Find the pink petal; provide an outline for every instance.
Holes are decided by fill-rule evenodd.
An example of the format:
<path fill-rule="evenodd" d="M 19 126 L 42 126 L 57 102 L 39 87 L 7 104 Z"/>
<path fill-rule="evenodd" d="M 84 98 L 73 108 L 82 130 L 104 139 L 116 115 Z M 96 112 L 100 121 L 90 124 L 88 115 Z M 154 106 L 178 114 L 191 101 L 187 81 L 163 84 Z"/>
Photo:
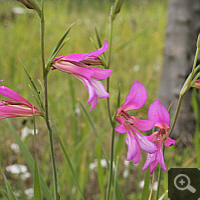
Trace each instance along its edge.
<path fill-rule="evenodd" d="M 154 174 L 153 173 L 155 170 L 158 164 L 158 160 L 156 160 L 150 163 L 150 174 Z"/>
<path fill-rule="evenodd" d="M 118 122 L 123 125 L 125 121 L 126 120 L 120 117 L 115 116 L 117 122 Z"/>
<path fill-rule="evenodd" d="M 109 97 L 109 93 L 107 93 L 101 81 L 96 81 L 98 80 L 91 79 L 91 83 L 94 89 L 96 94 L 98 97 L 98 98 L 102 99 L 103 98 L 108 98 Z"/>
<path fill-rule="evenodd" d="M 71 54 L 64 56 L 57 57 L 53 60 L 55 61 L 59 59 L 60 58 L 62 58 L 67 61 L 67 60 L 72 61 L 79 62 L 87 58 L 89 58 L 93 59 L 99 56 L 105 51 L 106 51 L 108 46 L 109 46 L 109 43 L 106 41 L 104 41 L 104 45 L 99 49 L 95 51 L 93 51 L 89 53 L 77 53 Z"/>
<path fill-rule="evenodd" d="M 176 144 L 176 141 L 168 137 L 168 133 L 167 136 L 167 138 L 164 143 L 165 146 L 172 146 Z"/>
<path fill-rule="evenodd" d="M 157 159 L 161 167 L 164 171 L 166 171 L 166 167 L 164 161 L 163 155 L 163 151 L 162 144 L 163 140 L 161 140 L 160 142 L 159 140 L 157 147 L 158 145 L 158 148 Z"/>
<path fill-rule="evenodd" d="M 59 59 L 60 58 L 61 58 L 66 61 L 72 61 L 79 62 L 83 60 L 88 54 L 89 53 L 75 53 L 73 54 L 69 54 L 65 56 L 56 57 L 54 60 L 55 61 Z"/>
<path fill-rule="evenodd" d="M 92 103 L 92 106 L 90 110 L 91 110 L 96 106 L 97 102 L 97 97 L 101 99 L 103 98 L 107 98 L 109 97 L 109 93 L 106 92 L 103 85 L 101 81 L 94 80 L 92 79 L 88 79 L 81 76 L 75 75 L 73 75 L 83 82 L 86 87 L 88 90 L 89 94 L 89 98 L 87 103 Z"/>
<path fill-rule="evenodd" d="M 33 109 L 29 108 L 30 107 L 26 107 L 15 105 L 6 105 L 4 106 L 0 106 L 0 117 L 1 115 L 0 119 L 11 117 L 29 116 L 33 116 Z M 34 108 L 34 114 L 37 115 L 41 115 L 41 112 L 36 108 Z"/>
<path fill-rule="evenodd" d="M 154 127 L 155 123 L 155 122 L 147 120 L 141 120 L 135 117 L 131 116 L 131 119 L 127 121 L 129 121 L 136 129 L 143 131 L 146 131 L 152 129 Z"/>
<path fill-rule="evenodd" d="M 149 106 L 148 116 L 149 120 L 153 121 L 157 124 L 154 125 L 157 126 L 163 129 L 169 129 L 170 127 L 170 116 L 168 112 L 164 106 L 162 105 L 161 104 L 159 99 L 155 101 Z"/>
<path fill-rule="evenodd" d="M 136 165 L 140 160 L 141 156 L 141 152 L 139 146 L 136 141 L 134 137 L 131 132 L 127 132 L 127 136 L 126 143 L 128 145 L 128 149 L 127 156 L 126 160 L 133 160 L 133 161 Z"/>
<path fill-rule="evenodd" d="M 125 103 L 118 109 L 121 109 L 125 111 L 138 109 L 142 107 L 145 103 L 147 98 L 147 94 L 146 89 L 143 85 L 143 84 L 137 81 L 134 81 L 134 82 L 129 92 L 129 93 L 126 98 Z"/>
<path fill-rule="evenodd" d="M 147 152 L 148 153 L 155 153 L 153 152 L 157 151 L 157 149 L 156 145 L 149 141 L 147 137 L 148 136 L 145 136 L 141 134 L 132 127 L 130 127 L 130 129 L 133 133 L 138 144 L 139 144 L 140 148 L 141 149 Z"/>
<path fill-rule="evenodd" d="M 77 75 L 82 76 L 87 78 L 91 78 L 94 73 L 91 69 L 86 68 L 77 66 L 72 64 L 68 62 L 64 62 L 60 63 L 59 62 L 55 62 L 54 65 L 56 68 L 60 70 L 73 75 Z"/>
<path fill-rule="evenodd" d="M 156 141 L 157 137 L 157 135 L 159 131 L 157 131 L 153 133 L 149 136 L 147 136 L 148 140 L 154 143 Z"/>
<path fill-rule="evenodd" d="M 20 95 L 16 92 L 12 90 L 11 89 L 4 86 L 0 86 L 0 94 L 12 99 L 19 102 L 24 104 L 25 105 L 29 107 L 33 107 L 34 106 L 30 103 Z"/>
<path fill-rule="evenodd" d="M 98 57 L 104 52 L 106 51 L 109 45 L 110 44 L 106 41 L 104 41 L 104 45 L 99 49 L 95 51 L 93 51 L 90 53 L 88 53 L 87 57 L 86 55 L 84 59 L 87 58 L 91 58 L 92 59 Z"/>
<path fill-rule="evenodd" d="M 91 103 L 94 99 L 96 95 L 93 85 L 91 84 L 91 80 L 85 78 L 81 76 L 75 75 L 74 74 L 75 77 L 79 79 L 79 80 L 83 82 L 83 83 L 86 87 L 89 93 L 89 98 L 87 103 Z"/>
<path fill-rule="evenodd" d="M 116 131 L 120 133 L 126 133 L 127 131 L 125 127 L 123 126 L 125 125 L 120 125 L 116 127 L 115 130 Z"/>
<path fill-rule="evenodd" d="M 102 69 L 98 68 L 90 67 L 91 69 L 94 73 L 92 76 L 92 78 L 99 79 L 104 79 L 108 78 L 111 74 L 113 70 L 107 69 Z"/>
<path fill-rule="evenodd" d="M 91 103 L 91 106 L 90 111 L 96 107 L 97 103 L 97 97 L 95 96 Z"/>
<path fill-rule="evenodd" d="M 156 151 L 155 153 L 151 154 L 147 153 L 147 159 L 143 167 L 142 166 L 142 170 L 146 170 L 148 167 L 148 166 L 152 165 L 150 164 L 152 163 L 156 164 L 155 168 L 157 166 L 156 162 L 159 163 L 156 161 L 157 153 Z"/>

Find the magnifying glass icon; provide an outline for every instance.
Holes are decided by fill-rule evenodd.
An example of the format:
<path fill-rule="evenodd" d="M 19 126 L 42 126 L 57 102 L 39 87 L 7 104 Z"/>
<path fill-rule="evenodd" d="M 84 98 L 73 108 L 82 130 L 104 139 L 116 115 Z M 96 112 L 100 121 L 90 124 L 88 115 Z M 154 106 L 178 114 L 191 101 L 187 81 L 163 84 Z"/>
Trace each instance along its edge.
<path fill-rule="evenodd" d="M 187 175 L 183 174 L 180 174 L 176 176 L 174 180 L 174 184 L 177 189 L 182 191 L 187 189 L 188 190 L 192 193 L 195 193 L 196 191 L 196 189 L 190 185 L 191 182 L 189 177 Z M 176 184 L 179 183 L 179 185 Z M 179 186 L 180 184 L 181 186 L 181 187 Z"/>

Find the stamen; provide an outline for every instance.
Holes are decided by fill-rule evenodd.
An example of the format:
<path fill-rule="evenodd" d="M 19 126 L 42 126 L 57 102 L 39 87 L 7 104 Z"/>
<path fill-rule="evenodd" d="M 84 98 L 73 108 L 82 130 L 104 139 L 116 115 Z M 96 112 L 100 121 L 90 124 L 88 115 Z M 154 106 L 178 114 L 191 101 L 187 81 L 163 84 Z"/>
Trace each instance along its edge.
<path fill-rule="evenodd" d="M 129 120 L 131 117 L 128 113 L 122 110 L 121 111 L 119 114 L 119 116 L 125 119 L 125 120 Z"/>

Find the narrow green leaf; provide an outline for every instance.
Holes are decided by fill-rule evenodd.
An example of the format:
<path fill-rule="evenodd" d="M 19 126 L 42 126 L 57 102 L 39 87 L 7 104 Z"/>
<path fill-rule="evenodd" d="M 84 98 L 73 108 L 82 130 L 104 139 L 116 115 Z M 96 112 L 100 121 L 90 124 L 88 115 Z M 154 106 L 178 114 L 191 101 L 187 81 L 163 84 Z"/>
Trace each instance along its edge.
<path fill-rule="evenodd" d="M 95 25 L 95 32 L 98 43 L 99 48 L 102 47 L 102 44 L 100 36 L 96 27 Z"/>
<path fill-rule="evenodd" d="M 23 67 L 30 81 L 32 87 L 31 88 L 33 92 L 35 98 L 40 109 L 43 114 L 44 117 L 44 107 L 43 102 L 40 96 L 40 93 L 37 88 L 36 85 L 28 72 L 24 66 Z"/>
<path fill-rule="evenodd" d="M 19 146 L 22 153 L 26 161 L 28 166 L 33 173 L 34 173 L 35 168 L 34 165 L 35 167 L 35 162 L 30 152 L 22 141 L 20 137 L 13 126 L 9 120 L 10 119 L 6 119 L 12 134 L 13 134 L 14 137 L 16 141 Z M 51 200 L 53 200 L 53 198 L 43 178 L 40 173 L 39 173 L 41 185 L 42 190 L 46 199 Z"/>
<path fill-rule="evenodd" d="M 141 200 L 147 200 L 149 195 L 149 190 L 150 176 L 150 169 L 148 166 L 148 169 L 146 171 L 145 180 L 143 189 L 142 193 L 142 197 Z"/>
<path fill-rule="evenodd" d="M 81 195 L 82 199 L 84 199 L 84 197 L 80 186 L 78 180 L 77 176 L 72 163 L 63 144 L 59 134 L 58 134 L 57 130 L 56 130 L 58 138 L 60 144 L 65 157 L 67 161 L 71 171 L 76 184 Z"/>
<path fill-rule="evenodd" d="M 0 165 L 0 169 L 2 173 L 6 187 L 9 200 L 16 200 L 16 199 L 10 185 L 8 182 L 6 177 L 3 171 L 1 166 Z"/>
<path fill-rule="evenodd" d="M 36 143 L 36 129 L 35 116 L 33 116 L 34 128 L 34 135 L 35 151 L 35 164 L 34 179 L 34 199 L 37 200 L 42 200 L 41 186 L 40 183 L 39 176 L 39 172 L 37 162 L 37 158 Z"/>
<path fill-rule="evenodd" d="M 116 189 L 117 177 L 117 171 L 118 167 L 119 157 L 117 157 L 116 161 L 116 165 L 114 169 L 114 175 L 113 173 L 114 179 L 113 178 L 114 184 L 114 188 L 113 186 L 114 190 L 112 200 L 113 200 L 117 199 L 115 197 L 116 193 Z"/>
<path fill-rule="evenodd" d="M 109 160 L 105 150 L 99 136 L 93 123 L 88 113 L 82 103 L 79 101 L 80 104 L 89 122 L 92 127 L 97 138 L 97 140 L 99 143 L 101 147 L 107 163 L 108 169 L 109 167 Z"/>
<path fill-rule="evenodd" d="M 82 103 L 79 101 L 80 104 L 86 116 L 92 127 L 97 138 L 97 140 L 99 143 L 102 149 L 104 156 L 106 160 L 108 169 L 109 169 L 109 160 L 105 150 L 99 136 L 93 123 L 88 113 Z M 124 200 L 124 197 L 123 196 L 120 188 L 118 182 L 116 182 L 116 196 L 118 200 Z"/>
<path fill-rule="evenodd" d="M 69 33 L 72 27 L 75 23 L 75 22 L 72 24 L 71 24 L 64 34 L 55 47 L 52 52 L 47 62 L 46 67 L 46 72 L 48 73 L 50 69 L 51 65 L 51 64 L 53 61 L 55 57 L 60 50 L 64 45 L 65 43 L 64 41 L 67 36 Z"/>
<path fill-rule="evenodd" d="M 104 200 L 105 191 L 105 187 L 104 183 L 105 177 L 103 168 L 101 164 L 101 148 L 99 144 L 96 144 L 96 148 L 95 148 L 97 159 L 97 168 L 98 174 L 97 172 L 98 179 L 99 187 L 101 194 L 101 199 Z"/>
<path fill-rule="evenodd" d="M 40 186 L 39 173 L 38 169 L 37 160 L 35 160 L 35 165 L 34 180 L 34 199 L 37 200 L 42 200 L 41 187 Z"/>

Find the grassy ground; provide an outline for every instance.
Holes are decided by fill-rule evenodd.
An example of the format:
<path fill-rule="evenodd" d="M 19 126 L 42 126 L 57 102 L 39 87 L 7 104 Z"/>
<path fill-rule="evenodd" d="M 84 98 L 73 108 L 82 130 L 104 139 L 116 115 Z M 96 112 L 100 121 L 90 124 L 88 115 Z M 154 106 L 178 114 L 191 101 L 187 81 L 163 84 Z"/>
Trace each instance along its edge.
<path fill-rule="evenodd" d="M 145 0 L 139 2 L 135 1 L 129 1 L 125 2 L 120 14 L 117 18 L 114 25 L 113 52 L 111 67 L 114 71 L 111 77 L 111 108 L 114 114 L 119 82 L 121 86 L 121 101 L 123 102 L 134 80 L 138 80 L 146 86 L 148 94 L 148 99 L 143 109 L 134 114 L 140 117 L 146 118 L 147 110 L 150 103 L 155 100 L 161 71 L 167 6 L 167 1 Z M 98 177 L 97 169 L 92 170 L 88 167 L 96 159 L 100 160 L 104 158 L 92 129 L 80 106 L 78 98 L 89 111 L 90 105 L 86 105 L 88 94 L 83 84 L 70 75 L 55 70 L 49 74 L 49 85 L 50 113 L 53 123 L 57 128 L 72 160 L 85 195 L 86 199 L 104 199 L 102 195 L 105 191 L 105 187 L 101 187 L 101 182 L 106 183 L 107 179 L 107 169 L 103 167 L 98 168 L 104 176 Z M 40 53 L 40 44 L 39 40 L 40 34 L 38 17 L 30 11 L 20 15 L 12 15 L 11 11 L 14 6 L 25 8 L 17 1 L 1 1 L 0 14 L 1 18 L 0 25 L 0 58 L 1 74 L 0 79 L 4 80 L 2 84 L 11 88 L 19 93 L 31 102 L 35 104 L 29 85 L 29 81 L 22 66 L 25 66 L 36 83 L 42 94 L 42 75 Z M 111 3 L 106 1 L 59 1 L 46 1 L 46 8 L 45 13 L 46 21 L 45 49 L 47 58 L 55 45 L 69 25 L 76 22 L 69 35 L 70 39 L 58 55 L 64 55 L 76 52 L 89 52 L 95 49 L 90 37 L 96 42 L 94 29 L 96 26 L 103 41 L 109 39 L 109 12 Z M 144 179 L 144 172 L 140 170 L 146 158 L 145 153 L 138 166 L 130 162 L 128 166 L 124 165 L 127 149 L 125 142 L 117 156 L 119 157 L 118 180 L 126 199 L 141 199 L 141 189 L 138 183 Z M 71 173 L 61 151 L 60 146 L 55 135 L 56 158 L 58 170 L 59 189 L 62 199 L 81 199 L 77 190 Z M 37 138 L 38 161 L 40 170 L 48 185 L 52 188 L 52 182 L 49 143 L 44 121 L 37 118 L 37 127 L 39 131 Z M 0 123 L 0 159 L 3 167 L 16 163 L 21 164 L 26 164 L 22 155 L 11 150 L 10 145 L 15 142 L 4 119 Z M 96 108 L 89 113 L 105 147 L 108 154 L 110 149 L 110 131 L 106 109 L 106 100 L 100 100 Z M 175 154 L 176 148 L 172 147 L 167 150 L 165 159 L 167 166 L 194 166 L 194 147 L 185 148 L 180 155 Z M 5 171 L 7 177 L 14 191 L 19 192 L 22 200 L 27 198 L 23 191 L 34 186 L 32 176 L 23 182 L 18 175 L 13 175 Z M 23 125 L 24 119 L 19 118 L 10 120 L 20 135 L 23 127 L 34 128 L 30 118 Z M 33 136 L 31 134 L 23 140 L 34 155 L 34 149 Z M 167 173 L 164 174 L 161 193 L 167 190 Z M 0 193 L 5 193 L 5 187 L 1 177 Z M 116 141 L 126 138 L 116 132 Z M 126 168 L 129 174 L 127 178 L 122 177 Z M 193 160 L 189 160 L 192 156 Z"/>

